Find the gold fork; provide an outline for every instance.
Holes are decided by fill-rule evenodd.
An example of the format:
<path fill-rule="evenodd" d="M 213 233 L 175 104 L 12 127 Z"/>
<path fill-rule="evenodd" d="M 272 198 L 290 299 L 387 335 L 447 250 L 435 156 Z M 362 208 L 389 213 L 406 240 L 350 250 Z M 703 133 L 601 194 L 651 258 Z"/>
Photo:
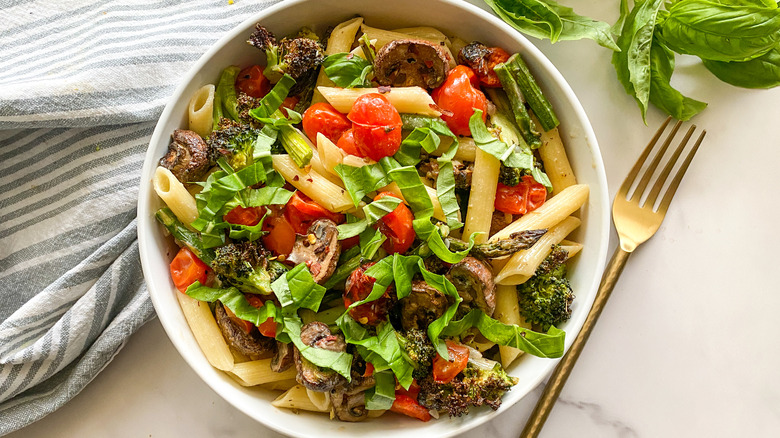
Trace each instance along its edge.
<path fill-rule="evenodd" d="M 623 182 L 613 202 L 613 219 L 620 242 L 605 270 L 593 305 L 580 332 L 567 352 L 556 367 L 521 434 L 521 438 L 534 438 L 538 436 L 596 323 L 630 255 L 637 247 L 655 234 L 663 220 L 673 197 L 693 157 L 707 133 L 703 130 L 666 189 L 658 207 L 654 207 L 664 187 L 665 183 L 697 126 L 691 126 L 663 169 L 658 175 L 655 183 L 646 194 L 647 187 L 682 123 L 676 123 L 652 160 L 647 166 L 635 189 L 630 190 L 670 121 L 670 116 L 658 130 Z"/>

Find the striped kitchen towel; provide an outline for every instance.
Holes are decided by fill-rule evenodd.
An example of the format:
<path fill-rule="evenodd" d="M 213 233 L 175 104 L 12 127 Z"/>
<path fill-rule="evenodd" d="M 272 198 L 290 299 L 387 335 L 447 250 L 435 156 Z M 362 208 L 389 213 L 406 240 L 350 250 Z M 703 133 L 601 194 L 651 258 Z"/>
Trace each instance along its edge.
<path fill-rule="evenodd" d="M 155 315 L 141 273 L 136 232 L 136 202 L 144 153 L 159 114 L 184 73 L 213 42 L 244 19 L 279 0 L 195 0 L 191 1 L 129 0 L 0 0 L 0 217 L 0 435 L 7 434 L 45 416 L 75 396 L 116 355 L 129 336 Z"/>

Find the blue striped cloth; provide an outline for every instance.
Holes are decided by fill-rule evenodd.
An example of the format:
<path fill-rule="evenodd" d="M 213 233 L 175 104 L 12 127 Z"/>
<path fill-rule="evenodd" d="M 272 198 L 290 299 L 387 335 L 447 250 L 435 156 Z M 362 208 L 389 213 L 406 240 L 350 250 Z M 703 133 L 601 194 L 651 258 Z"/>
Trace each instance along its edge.
<path fill-rule="evenodd" d="M 18 1 L 0 0 L 0 185 L 0 436 L 44 417 L 71 399 L 111 361 L 131 334 L 155 315 L 141 273 L 136 232 L 136 203 L 143 157 L 156 120 L 183 74 L 214 41 L 245 18 L 279 0 L 201 0 L 185 1 L 133 0 L 117 1 L 95 0 L 32 0 Z"/>

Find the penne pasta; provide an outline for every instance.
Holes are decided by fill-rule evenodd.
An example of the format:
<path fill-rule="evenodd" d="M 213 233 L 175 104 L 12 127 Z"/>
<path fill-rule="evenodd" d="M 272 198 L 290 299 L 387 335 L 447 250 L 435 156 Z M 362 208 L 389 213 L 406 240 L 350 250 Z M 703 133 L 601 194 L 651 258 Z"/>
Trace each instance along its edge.
<path fill-rule="evenodd" d="M 198 301 L 182 293 L 175 292 L 181 308 L 194 336 L 204 355 L 211 365 L 216 368 L 223 371 L 231 371 L 234 366 L 234 360 L 230 350 L 222 335 L 222 334 L 210 309 L 208 303 Z"/>
<path fill-rule="evenodd" d="M 251 386 L 292 379 L 296 378 L 296 369 L 292 367 L 280 373 L 272 371 L 270 367 L 271 359 L 269 358 L 239 363 L 235 363 L 231 371 L 232 374 L 236 377 L 238 382 L 244 386 Z"/>
<path fill-rule="evenodd" d="M 460 137 L 458 140 L 458 149 L 453 158 L 454 160 L 475 162 L 477 146 L 472 137 Z M 440 156 L 446 152 L 452 143 L 452 138 L 446 136 L 442 136 L 440 146 L 430 154 L 434 156 Z"/>
<path fill-rule="evenodd" d="M 317 151 L 321 162 L 327 172 L 338 177 L 337 173 L 335 171 L 336 166 L 342 163 L 347 155 L 344 151 L 337 146 L 322 133 L 317 133 Z"/>
<path fill-rule="evenodd" d="M 576 211 L 584 204 L 588 197 L 589 189 L 587 185 L 581 184 L 577 184 L 566 188 L 556 195 L 549 199 L 541 206 L 535 210 L 524 215 L 501 230 L 491 237 L 490 240 L 494 241 L 502 238 L 506 238 L 514 232 L 528 230 L 549 228 L 557 224 Z"/>
<path fill-rule="evenodd" d="M 204 138 L 211 133 L 213 126 L 213 107 L 215 88 L 214 84 L 207 84 L 197 90 L 190 99 L 188 107 L 188 111 L 189 129 L 195 132 Z"/>
<path fill-rule="evenodd" d="M 332 30 L 325 49 L 325 56 L 350 51 L 355 40 L 356 35 L 363 21 L 363 17 L 356 17 L 339 24 Z M 324 69 L 320 69 L 316 82 L 317 86 L 326 86 L 331 87 L 335 85 L 325 74 Z M 325 99 L 318 90 L 316 86 L 312 97 L 312 104 L 325 101 Z"/>
<path fill-rule="evenodd" d="M 288 379 L 286 380 L 282 380 L 259 385 L 260 388 L 277 391 L 286 391 L 298 384 L 295 379 Z"/>
<path fill-rule="evenodd" d="M 329 410 L 324 410 L 313 404 L 307 393 L 307 389 L 301 385 L 296 385 L 291 388 L 271 402 L 273 406 L 281 408 L 295 409 L 307 411 L 320 412 L 329 412 Z"/>
<path fill-rule="evenodd" d="M 510 285 L 522 284 L 532 276 L 541 262 L 545 259 L 550 252 L 552 245 L 560 243 L 564 238 L 580 225 L 581 221 L 577 217 L 569 216 L 558 224 L 552 227 L 529 249 L 519 251 L 511 256 L 509 260 L 500 272 L 496 275 L 495 280 L 497 284 Z"/>
<path fill-rule="evenodd" d="M 520 313 L 517 291 L 516 286 L 498 285 L 496 291 L 496 308 L 493 317 L 502 323 L 519 325 L 524 328 L 531 329 L 531 324 L 527 323 Z M 505 369 L 518 357 L 523 353 L 523 351 L 509 346 L 499 346 L 499 352 L 502 365 Z"/>
<path fill-rule="evenodd" d="M 488 240 L 494 208 L 496 191 L 501 163 L 497 158 L 477 148 L 472 177 L 472 183 L 463 235 L 467 239 L 473 233 L 482 233 L 475 237 L 475 243 L 483 243 Z"/>
<path fill-rule="evenodd" d="M 436 190 L 428 186 L 424 186 L 432 202 L 434 210 L 433 217 L 442 221 L 446 221 L 446 217 L 443 212 L 441 204 L 436 193 Z M 403 195 L 401 190 L 399 186 L 394 182 L 389 185 L 383 188 L 382 190 L 391 192 L 403 199 Z"/>
<path fill-rule="evenodd" d="M 546 172 L 552 184 L 553 189 L 552 194 L 555 195 L 567 187 L 577 184 L 575 176 L 570 164 L 557 127 L 549 131 L 542 131 L 541 136 L 542 146 L 538 149 Z"/>
<path fill-rule="evenodd" d="M 351 198 L 345 189 L 335 184 L 314 170 L 300 169 L 288 155 L 272 155 L 274 169 L 282 175 L 286 180 L 313 200 L 330 211 L 342 213 L 354 209 Z"/>
<path fill-rule="evenodd" d="M 320 410 L 324 412 L 330 411 L 331 407 L 330 393 L 326 392 L 313 391 L 308 389 L 306 389 L 308 397 L 313 405 Z"/>
<path fill-rule="evenodd" d="M 390 91 L 383 94 L 400 113 L 408 113 L 437 117 L 442 114 L 437 110 L 433 100 L 429 94 L 422 88 L 418 87 L 394 87 Z M 337 110 L 343 113 L 349 113 L 355 101 L 360 95 L 370 93 L 379 93 L 379 88 L 360 88 L 346 89 L 335 87 L 318 86 L 317 89 L 326 100 Z"/>
<path fill-rule="evenodd" d="M 313 155 L 311 161 L 310 160 L 311 169 L 334 184 L 342 188 L 343 188 L 343 182 L 333 169 L 328 167 L 325 162 L 321 158 L 319 149 L 313 148 Z"/>
<path fill-rule="evenodd" d="M 581 243 L 575 242 L 568 240 L 564 240 L 560 242 L 561 248 L 567 251 L 568 255 L 567 260 L 572 258 L 582 250 L 583 246 Z"/>
<path fill-rule="evenodd" d="M 155 172 L 153 180 L 153 186 L 157 194 L 165 203 L 182 223 L 188 226 L 197 219 L 199 215 L 195 199 L 180 181 L 166 168 L 159 166 Z"/>

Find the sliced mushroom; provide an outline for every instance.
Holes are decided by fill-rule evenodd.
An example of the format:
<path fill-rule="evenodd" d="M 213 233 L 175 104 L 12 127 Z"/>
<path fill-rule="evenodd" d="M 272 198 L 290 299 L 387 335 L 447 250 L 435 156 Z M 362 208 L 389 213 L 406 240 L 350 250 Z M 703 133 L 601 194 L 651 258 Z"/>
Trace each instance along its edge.
<path fill-rule="evenodd" d="M 436 319 L 443 315 L 449 305 L 447 298 L 443 293 L 431 286 L 422 280 L 416 280 L 412 282 L 412 289 L 410 294 L 399 301 L 401 308 L 401 319 L 403 330 L 418 329 L 426 329 L 428 325 Z"/>
<path fill-rule="evenodd" d="M 342 421 L 355 422 L 361 421 L 367 418 L 368 412 L 365 406 L 365 391 L 375 386 L 376 382 L 374 376 L 363 376 L 358 374 L 353 371 L 352 376 L 352 381 L 338 386 L 331 391 L 330 398 L 332 405 L 333 414 Z"/>
<path fill-rule="evenodd" d="M 207 172 L 215 163 L 215 159 L 211 150 L 203 139 L 197 133 L 187 130 L 175 130 L 172 135 L 172 140 L 167 152 L 160 160 L 159 165 L 168 169 L 183 183 L 190 181 L 194 181 L 201 180 Z"/>
<path fill-rule="evenodd" d="M 423 40 L 406 39 L 392 41 L 378 50 L 374 64 L 375 78 L 381 85 L 396 86 L 417 86 L 429 89 L 437 87 L 446 79 L 449 68 L 451 58 L 448 52 L 441 45 Z"/>
<path fill-rule="evenodd" d="M 338 238 L 338 232 L 336 223 L 328 219 L 318 219 L 312 223 L 307 232 L 307 236 L 298 236 L 291 253 L 287 260 L 296 264 L 305 263 L 311 272 L 314 279 L 319 285 L 327 281 L 336 269 L 341 247 Z"/>
<path fill-rule="evenodd" d="M 278 373 L 282 372 L 290 368 L 294 363 L 294 346 L 290 343 L 277 342 L 277 347 L 276 352 L 271 361 L 270 366 L 271 370 Z"/>
<path fill-rule="evenodd" d="M 337 385 L 344 381 L 344 378 L 334 370 L 321 368 L 312 363 L 300 354 L 298 349 L 294 349 L 294 359 L 297 371 L 296 381 L 310 390 L 323 392 L 332 390 Z M 326 324 L 316 321 L 305 325 L 301 330 L 301 340 L 305 345 L 315 348 L 320 348 L 331 351 L 341 352 L 346 351 L 346 344 L 341 336 L 332 334 L 330 330 Z"/>
<path fill-rule="evenodd" d="M 268 358 L 274 355 L 275 351 L 275 339 L 261 335 L 256 328 L 247 333 L 234 321 L 225 309 L 221 302 L 217 302 L 215 310 L 216 321 L 229 345 L 239 352 L 247 356 L 253 360 Z"/>
<path fill-rule="evenodd" d="M 451 267 L 446 277 L 450 280 L 457 290 L 459 294 L 463 299 L 462 306 L 473 308 L 478 308 L 484 311 L 488 316 L 492 316 L 495 309 L 496 301 L 495 295 L 496 287 L 491 269 L 487 263 L 473 257 L 468 256 Z"/>

